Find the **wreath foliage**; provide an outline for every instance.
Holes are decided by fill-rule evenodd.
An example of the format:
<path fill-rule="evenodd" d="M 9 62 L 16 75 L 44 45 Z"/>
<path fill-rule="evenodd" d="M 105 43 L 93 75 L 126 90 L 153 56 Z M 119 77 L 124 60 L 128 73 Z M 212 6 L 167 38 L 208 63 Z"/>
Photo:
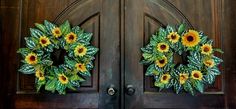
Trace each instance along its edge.
<path fill-rule="evenodd" d="M 177 94 L 182 90 L 189 92 L 194 95 L 196 91 L 203 93 L 204 91 L 204 86 L 208 84 L 213 84 L 215 80 L 215 77 L 221 73 L 218 67 L 217 67 L 223 60 L 214 55 L 215 50 L 217 52 L 223 53 L 222 49 L 212 48 L 213 40 L 210 39 L 202 32 L 190 29 L 190 30 L 187 29 L 185 24 L 180 24 L 179 26 L 173 27 L 168 25 L 166 28 L 159 28 L 159 31 L 152 35 L 149 43 L 145 47 L 141 48 L 143 60 L 142 58 L 141 63 L 147 65 L 146 76 L 153 76 L 155 81 L 153 86 L 159 87 L 159 91 L 163 90 L 161 89 L 173 88 Z M 178 56 L 182 58 L 178 59 L 183 61 L 181 62 L 176 61 Z"/>
<path fill-rule="evenodd" d="M 75 90 L 79 87 L 81 82 L 85 81 L 84 76 L 91 76 L 90 71 L 94 68 L 93 63 L 94 58 L 95 60 L 95 55 L 98 51 L 98 49 L 90 44 L 92 37 L 92 33 L 87 33 L 82 29 L 79 26 L 71 27 L 68 21 L 65 22 L 59 26 L 50 22 L 45 19 L 44 24 L 35 23 L 36 28 L 30 28 L 30 36 L 25 38 L 26 48 L 20 48 L 17 52 L 21 54 L 24 59 L 20 61 L 24 64 L 22 64 L 18 71 L 19 71 L 25 74 L 35 74 L 35 82 L 37 93 L 45 85 L 45 90 L 50 91 L 53 93 L 57 90 L 59 94 L 65 94 L 67 88 Z"/>

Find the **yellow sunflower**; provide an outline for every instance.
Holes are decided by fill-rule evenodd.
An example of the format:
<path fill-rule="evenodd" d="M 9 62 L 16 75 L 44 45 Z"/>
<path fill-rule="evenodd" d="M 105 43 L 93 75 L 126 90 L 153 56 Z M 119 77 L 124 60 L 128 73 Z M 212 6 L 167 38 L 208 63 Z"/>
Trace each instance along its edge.
<path fill-rule="evenodd" d="M 179 76 L 179 80 L 180 84 L 184 84 L 188 78 L 188 74 L 186 73 L 180 73 Z"/>
<path fill-rule="evenodd" d="M 78 64 L 75 64 L 76 69 L 81 72 L 83 72 L 87 71 L 86 66 L 85 65 L 81 63 L 76 63 Z"/>
<path fill-rule="evenodd" d="M 78 45 L 75 49 L 74 52 L 76 57 L 77 56 L 84 56 L 87 52 L 87 48 L 82 45 Z"/>
<path fill-rule="evenodd" d="M 28 64 L 32 64 L 33 66 L 33 64 L 37 64 L 38 60 L 37 59 L 37 55 L 34 53 L 29 53 L 25 58 L 25 60 Z"/>
<path fill-rule="evenodd" d="M 53 29 L 52 32 L 53 36 L 55 36 L 57 38 L 61 36 L 62 34 L 61 30 L 59 30 L 61 29 L 57 27 Z"/>
<path fill-rule="evenodd" d="M 158 51 L 161 52 L 168 52 L 169 50 L 169 45 L 166 43 L 158 43 L 157 48 Z"/>
<path fill-rule="evenodd" d="M 200 41 L 199 33 L 197 31 L 193 30 L 189 30 L 189 32 L 185 33 L 182 38 L 182 44 L 187 47 L 193 47 L 197 45 Z"/>
<path fill-rule="evenodd" d="M 205 63 L 203 64 L 211 68 L 212 67 L 216 64 L 215 63 L 213 59 L 210 59 L 206 60 L 202 63 Z"/>
<path fill-rule="evenodd" d="M 170 42 L 174 43 L 178 42 L 178 41 L 180 37 L 178 33 L 176 32 L 172 32 L 168 34 L 167 38 L 168 38 Z"/>
<path fill-rule="evenodd" d="M 68 77 L 67 78 L 64 74 L 60 74 L 59 73 L 58 78 L 61 84 L 67 84 L 69 82 Z"/>
<path fill-rule="evenodd" d="M 49 45 L 50 44 L 51 44 L 50 40 L 45 36 L 41 36 L 39 40 L 40 45 L 43 47 L 45 47 Z"/>
<path fill-rule="evenodd" d="M 161 59 L 160 60 L 156 60 L 156 62 L 155 62 L 158 67 L 164 67 L 167 63 L 167 58 L 165 56 Z"/>
<path fill-rule="evenodd" d="M 39 70 L 38 69 L 35 73 L 35 76 L 40 80 L 45 80 L 45 78 L 44 73 Z"/>
<path fill-rule="evenodd" d="M 193 70 L 191 74 L 191 78 L 195 79 L 196 80 L 202 80 L 203 76 L 201 72 L 202 71 L 194 70 Z"/>
<path fill-rule="evenodd" d="M 72 32 L 71 32 L 67 34 L 65 38 L 66 42 L 69 43 L 74 43 L 76 41 L 77 37 L 77 35 Z"/>
<path fill-rule="evenodd" d="M 212 46 L 209 44 L 205 44 L 201 46 L 201 53 L 206 55 L 210 55 L 212 52 Z"/>
<path fill-rule="evenodd" d="M 161 78 L 160 82 L 164 84 L 170 83 L 169 82 L 169 81 L 171 78 L 170 74 L 163 74 L 161 77 Z"/>

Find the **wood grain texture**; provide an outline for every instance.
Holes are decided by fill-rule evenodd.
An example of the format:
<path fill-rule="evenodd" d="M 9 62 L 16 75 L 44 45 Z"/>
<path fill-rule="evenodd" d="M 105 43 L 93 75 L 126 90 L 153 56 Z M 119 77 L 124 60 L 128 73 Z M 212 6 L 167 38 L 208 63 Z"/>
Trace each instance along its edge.
<path fill-rule="evenodd" d="M 16 76 L 15 71 L 16 71 L 16 67 L 18 64 L 16 60 L 18 59 L 17 56 L 16 51 L 19 46 L 19 33 L 20 23 L 19 25 L 20 19 L 20 13 L 19 15 L 20 9 L 20 1 L 18 0 L 10 0 L 12 1 L 6 0 L 1 0 L 1 8 L 0 6 L 1 11 L 0 16 L 1 14 L 1 24 L 0 45 L 1 43 L 0 54 L 1 58 L 0 71 L 1 77 L 0 82 L 1 92 L 0 101 L 1 103 L 0 108 L 11 108 L 11 106 L 7 105 L 5 105 L 14 100 L 10 99 L 14 96 L 16 80 Z M 9 94 L 7 93 L 10 92 Z"/>
<path fill-rule="evenodd" d="M 156 32 L 158 27 L 162 26 L 166 26 L 167 24 L 174 25 L 183 22 L 183 21 L 187 23 L 189 28 L 194 28 L 198 30 L 202 30 L 206 32 L 211 38 L 215 40 L 214 46 L 218 48 L 223 48 L 222 44 L 223 42 L 220 35 L 222 31 L 220 31 L 221 25 L 221 11 L 222 9 L 221 4 L 221 0 L 204 1 L 200 0 L 184 1 L 148 0 L 143 0 L 138 3 L 133 0 L 126 0 L 125 23 L 125 80 L 126 84 L 133 84 L 137 91 L 134 96 L 125 96 L 126 104 L 125 108 L 135 108 L 133 109 L 142 108 L 207 108 L 222 108 L 226 107 L 225 103 L 225 97 L 223 88 L 222 83 L 224 81 L 223 76 L 219 76 L 219 77 L 213 86 L 209 86 L 206 93 L 202 94 L 197 94 L 197 97 L 184 93 L 179 94 L 181 95 L 176 95 L 171 89 L 160 92 L 158 92 L 158 88 L 153 86 L 153 79 L 150 77 L 145 77 L 144 75 L 146 68 L 138 63 L 141 58 L 141 54 L 139 50 L 142 46 L 146 45 L 151 35 Z M 221 69 L 224 73 L 222 66 Z M 142 22 L 144 23 L 137 23 Z"/>
<path fill-rule="evenodd" d="M 226 73 L 225 79 L 226 77 L 225 84 L 226 85 L 225 88 L 226 93 L 227 107 L 230 109 L 235 109 L 236 107 L 236 102 L 235 104 L 236 98 L 236 66 L 235 68 L 236 62 L 235 58 L 236 54 L 236 50 L 235 37 L 236 28 L 235 26 L 236 22 L 235 21 L 236 17 L 236 13 L 234 8 L 236 7 L 236 1 L 230 0 L 224 0 L 222 4 L 223 8 L 224 7 L 222 11 L 224 13 L 222 17 L 222 21 L 221 24 L 223 25 L 221 29 L 223 31 L 222 36 L 224 38 L 223 43 L 224 48 L 224 53 L 223 57 L 224 59 L 225 75 Z"/>
<path fill-rule="evenodd" d="M 222 18 L 222 17 L 224 13 L 222 13 L 223 6 L 222 5 L 223 0 L 207 0 L 209 1 L 201 0 L 188 0 L 190 1 L 182 0 L 177 1 L 175 0 L 169 0 L 169 2 L 175 6 L 179 11 L 183 13 L 196 30 L 198 30 L 202 31 L 210 38 L 214 40 L 214 47 L 219 48 L 223 48 L 223 36 L 222 32 L 224 32 L 221 30 L 222 26 L 221 22 L 223 21 Z M 224 71 L 224 67 L 220 67 L 222 74 L 216 78 L 216 81 L 214 85 L 208 87 L 207 91 L 210 92 L 215 92 L 215 91 L 219 92 L 223 92 L 223 88 L 222 83 L 224 79 L 225 74 Z M 219 54 L 215 54 L 218 56 L 222 58 L 223 58 L 223 55 Z"/>
<path fill-rule="evenodd" d="M 115 108 L 119 108 L 120 98 L 119 84 L 120 82 L 120 39 L 119 28 L 120 30 L 119 21 L 120 21 L 119 14 L 120 5 L 118 0 L 114 1 L 106 0 L 36 0 L 22 0 L 18 2 L 14 1 L 11 2 L 7 1 L 1 1 L 1 16 L 3 15 L 4 21 L 1 20 L 1 31 L 6 31 L 0 33 L 5 37 L 1 37 L 1 50 L 5 53 L 0 55 L 7 58 L 2 61 L 6 64 L 1 66 L 1 70 L 6 78 L 1 86 L 9 88 L 0 93 L 8 95 L 4 95 L 4 105 L 8 108 L 81 108 L 101 108 L 106 109 Z M 58 25 L 68 19 L 73 26 L 80 25 L 87 32 L 92 32 L 93 34 L 92 44 L 100 49 L 95 61 L 95 68 L 92 72 L 92 76 L 85 79 L 88 80 L 83 83 L 79 91 L 73 92 L 69 91 L 68 95 L 63 96 L 42 91 L 42 93 L 36 94 L 34 89 L 34 77 L 31 75 L 27 75 L 19 74 L 17 71 L 21 58 L 16 53 L 17 48 L 24 46 L 24 37 L 29 35 L 29 28 L 34 27 L 34 22 L 42 23 L 44 19 L 52 21 Z M 107 89 L 112 83 L 115 87 L 117 92 L 116 95 L 112 96 L 107 95 Z M 7 40 L 13 40 L 10 42 Z"/>
<path fill-rule="evenodd" d="M 199 108 L 197 109 L 216 108 L 220 109 L 225 108 L 233 109 L 236 108 L 236 83 L 236 62 L 235 57 L 236 53 L 235 36 L 234 34 L 236 30 L 235 24 L 236 14 L 235 9 L 236 5 L 236 1 L 232 0 L 138 0 L 109 0 L 0 0 L 0 55 L 1 59 L 0 70 L 0 109 L 23 108 L 100 108 L 104 109 L 119 108 L 135 109 L 144 108 Z M 88 32 L 94 33 L 92 44 L 100 48 L 99 55 L 96 56 L 95 67 L 91 78 L 85 78 L 89 81 L 85 82 L 79 92 L 69 92 L 69 94 L 64 96 L 60 96 L 56 94 L 42 93 L 38 94 L 34 93 L 34 77 L 18 74 L 17 69 L 19 66 L 20 56 L 16 54 L 16 50 L 24 45 L 23 37 L 30 35 L 28 28 L 33 27 L 35 22 L 42 23 L 45 18 L 58 24 L 67 19 L 74 25 L 80 25 Z M 224 74 L 218 77 L 216 83 L 208 88 L 208 93 L 193 96 L 183 93 L 176 95 L 171 91 L 157 92 L 157 89 L 153 85 L 152 79 L 144 76 L 145 67 L 138 63 L 141 58 L 140 48 L 147 43 L 151 34 L 159 27 L 169 24 L 176 24 L 183 21 L 187 22 L 188 27 L 203 31 L 211 38 L 215 40 L 214 46 L 224 49 L 224 55 L 216 54 L 224 59 L 224 63 L 220 67 Z M 132 96 L 125 94 L 125 86 L 129 84 L 133 85 L 136 90 L 135 94 Z M 117 90 L 116 95 L 112 97 L 106 94 L 107 89 L 112 83 Z"/>

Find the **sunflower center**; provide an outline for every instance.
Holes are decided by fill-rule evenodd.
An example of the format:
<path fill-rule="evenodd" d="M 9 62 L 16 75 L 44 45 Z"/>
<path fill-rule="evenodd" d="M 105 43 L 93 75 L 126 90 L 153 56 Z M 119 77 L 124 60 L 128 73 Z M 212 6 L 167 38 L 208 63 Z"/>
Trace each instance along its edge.
<path fill-rule="evenodd" d="M 39 77 L 43 77 L 44 76 L 40 71 L 39 76 Z"/>
<path fill-rule="evenodd" d="M 187 38 L 187 42 L 188 41 L 190 42 L 194 40 L 193 36 L 188 36 Z"/>
<path fill-rule="evenodd" d="M 204 62 L 208 65 L 211 65 L 212 63 L 208 61 Z"/>
<path fill-rule="evenodd" d="M 196 73 L 192 75 L 196 78 L 199 78 L 199 75 Z"/>
<path fill-rule="evenodd" d="M 165 62 L 165 60 L 163 59 L 158 61 L 162 64 L 166 63 Z"/>
<path fill-rule="evenodd" d="M 59 30 L 55 30 L 56 35 L 57 34 L 60 34 L 60 31 Z"/>
<path fill-rule="evenodd" d="M 166 48 L 166 45 L 162 45 L 159 47 L 163 50 L 167 49 Z"/>
<path fill-rule="evenodd" d="M 176 39 L 176 35 L 171 35 L 171 39 Z"/>
<path fill-rule="evenodd" d="M 204 47 L 204 52 L 208 52 L 209 50 L 209 48 L 208 47 Z"/>
<path fill-rule="evenodd" d="M 83 68 L 82 67 L 81 63 L 80 65 L 78 65 L 79 68 Z"/>
<path fill-rule="evenodd" d="M 62 76 L 60 76 L 61 80 L 66 81 L 68 79 L 66 77 Z"/>
<path fill-rule="evenodd" d="M 69 38 L 70 40 L 74 40 L 74 36 L 72 35 L 70 35 Z"/>
<path fill-rule="evenodd" d="M 185 80 L 185 76 L 183 75 L 181 75 L 180 78 L 180 80 Z"/>
<path fill-rule="evenodd" d="M 36 59 L 36 57 L 34 56 L 30 56 L 30 60 L 33 61 L 37 60 Z"/>
<path fill-rule="evenodd" d="M 78 53 L 81 53 L 85 50 L 83 48 L 79 48 L 78 51 Z"/>
<path fill-rule="evenodd" d="M 162 80 L 163 78 L 163 80 L 167 80 L 167 76 L 163 76 Z"/>
<path fill-rule="evenodd" d="M 56 66 L 60 65 L 64 63 L 64 57 L 66 54 L 66 50 L 62 49 L 54 49 L 53 51 L 55 52 L 52 52 L 51 56 L 52 62 L 53 60 L 53 65 Z"/>
<path fill-rule="evenodd" d="M 42 44 L 46 44 L 47 41 L 44 39 L 42 39 L 41 42 Z"/>

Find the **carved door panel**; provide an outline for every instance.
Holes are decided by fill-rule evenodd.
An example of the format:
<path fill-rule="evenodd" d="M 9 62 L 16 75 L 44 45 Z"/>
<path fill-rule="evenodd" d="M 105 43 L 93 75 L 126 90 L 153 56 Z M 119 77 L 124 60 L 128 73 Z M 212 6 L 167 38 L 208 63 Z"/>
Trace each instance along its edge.
<path fill-rule="evenodd" d="M 119 108 L 120 97 L 119 90 L 119 83 L 120 71 L 119 67 L 120 59 L 120 53 L 119 49 L 120 45 L 119 20 L 119 1 L 117 0 L 109 1 L 111 0 L 22 0 L 18 2 L 14 0 L 14 2 L 5 1 L 4 3 L 10 7 L 10 5 L 15 4 L 19 10 L 16 13 L 19 21 L 15 22 L 18 27 L 12 28 L 20 32 L 11 37 L 11 39 L 16 39 L 16 44 L 6 47 L 14 51 L 20 47 L 24 47 L 24 37 L 30 34 L 28 28 L 33 27 L 35 22 L 42 23 L 44 19 L 51 21 L 59 25 L 67 19 L 74 26 L 79 25 L 87 32 L 93 33 L 93 37 L 92 42 L 96 47 L 100 49 L 99 53 L 97 55 L 94 63 L 95 67 L 91 74 L 91 77 L 87 77 L 85 82 L 82 83 L 78 91 L 69 91 L 67 95 L 51 94 L 47 92 L 36 93 L 34 83 L 34 75 L 24 75 L 16 72 L 18 67 L 16 65 L 19 65 L 21 58 L 13 58 L 12 61 L 15 61 L 15 65 L 9 67 L 9 69 L 13 69 L 10 72 L 4 71 L 4 73 L 10 73 L 10 81 L 4 80 L 10 87 L 8 87 L 8 97 L 9 101 L 3 101 L 9 106 L 13 108 L 43 108 L 47 109 L 52 108 L 62 108 L 66 109 L 77 108 L 106 108 L 110 109 L 115 107 Z M 111 84 L 115 86 L 117 92 L 114 96 L 110 96 L 106 93 L 108 88 Z M 15 51 L 13 56 L 18 56 Z M 3 61 L 7 62 L 12 59 Z M 17 94 L 13 94 L 15 90 Z M 7 42 L 3 43 L 7 45 Z M 15 87 L 17 82 L 17 88 Z M 4 54 L 7 58 L 6 54 Z"/>
<path fill-rule="evenodd" d="M 125 0 L 126 11 L 125 12 L 125 38 L 124 42 L 125 48 L 124 53 L 125 85 L 132 85 L 135 90 L 134 95 L 130 95 L 126 94 L 124 98 L 125 108 L 129 109 L 131 108 L 135 109 L 142 108 L 211 108 L 224 108 L 225 106 L 225 93 L 223 89 L 223 76 L 218 76 L 214 85 L 208 87 L 205 93 L 194 96 L 186 93 L 182 93 L 178 95 L 173 92 L 172 89 L 159 92 L 157 87 L 154 86 L 154 81 L 153 77 L 148 77 L 144 76 L 146 71 L 146 67 L 140 64 L 141 54 L 140 48 L 147 44 L 151 35 L 157 31 L 160 26 L 166 26 L 167 24 L 174 25 L 178 24 L 182 22 L 186 22 L 189 28 L 194 28 L 202 30 L 211 38 L 215 40 L 214 46 L 222 48 L 222 43 L 220 27 L 220 20 L 221 16 L 219 15 L 221 11 L 221 0 L 156 0 L 139 0 L 139 3 L 135 0 Z M 223 71 L 223 68 L 220 70 Z M 216 55 L 220 56 L 219 54 Z"/>
<path fill-rule="evenodd" d="M 236 86 L 232 84 L 235 83 L 235 62 L 235 45 L 234 36 L 235 28 L 234 24 L 235 16 L 229 12 L 236 10 L 234 8 L 235 0 L 223 0 L 0 0 L 0 6 L 1 10 L 0 13 L 1 17 L 0 24 L 0 42 L 1 46 L 0 51 L 1 62 L 0 83 L 0 108 L 8 109 L 11 108 L 62 108 L 66 109 L 77 108 L 98 108 L 102 109 L 125 108 L 129 109 L 150 108 L 225 108 L 223 107 L 235 108 L 235 94 Z M 78 91 L 69 91 L 67 95 L 52 94 L 47 92 L 35 93 L 34 83 L 34 79 L 33 75 L 24 75 L 17 72 L 20 62 L 20 57 L 16 52 L 17 49 L 24 46 L 24 37 L 29 35 L 29 28 L 34 26 L 35 22 L 41 23 L 45 19 L 50 20 L 57 24 L 61 23 L 65 20 L 69 20 L 73 26 L 79 25 L 87 32 L 93 32 L 92 44 L 99 48 L 99 52 L 96 56 L 95 64 L 95 68 L 92 72 L 92 76 L 87 79 L 81 86 Z M 214 46 L 224 49 L 225 55 L 216 54 L 225 60 L 224 64 L 220 68 L 222 72 L 222 76 L 218 76 L 214 85 L 208 87 L 205 93 L 194 96 L 184 93 L 177 95 L 169 89 L 158 93 L 158 88 L 154 87 L 152 77 L 144 77 L 146 67 L 140 64 L 141 56 L 140 48 L 147 44 L 150 36 L 160 27 L 169 24 L 175 25 L 183 21 L 187 22 L 189 28 L 194 28 L 198 30 L 203 30 L 210 38 L 214 39 Z M 114 85 L 116 92 L 114 96 L 107 95 L 107 89 L 110 85 Z M 132 87 L 136 90 L 133 95 L 126 91 L 126 86 Z"/>

